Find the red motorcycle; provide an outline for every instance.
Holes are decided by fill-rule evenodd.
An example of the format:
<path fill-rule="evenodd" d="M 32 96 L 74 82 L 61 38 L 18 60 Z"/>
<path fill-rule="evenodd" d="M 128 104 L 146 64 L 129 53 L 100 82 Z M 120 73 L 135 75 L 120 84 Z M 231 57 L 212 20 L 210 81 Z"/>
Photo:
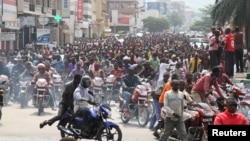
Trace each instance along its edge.
<path fill-rule="evenodd" d="M 143 85 L 138 85 L 134 90 L 134 92 L 130 103 L 127 111 L 123 111 L 121 114 L 121 119 L 123 123 L 128 123 L 130 119 L 136 117 L 137 120 L 140 127 L 145 127 L 147 124 L 149 120 L 149 113 L 148 106 L 146 102 L 148 94 L 148 92 L 145 86 Z M 123 107 L 125 103 L 125 100 L 122 100 L 120 104 L 121 104 L 121 107 Z"/>
<path fill-rule="evenodd" d="M 39 108 L 38 109 L 38 115 L 41 115 L 42 112 L 44 112 L 44 108 L 49 106 L 49 103 L 50 97 L 48 93 L 47 94 L 49 86 L 46 80 L 47 79 L 41 78 L 39 78 L 36 83 L 35 85 L 36 93 L 34 96 L 35 96 L 35 107 Z"/>

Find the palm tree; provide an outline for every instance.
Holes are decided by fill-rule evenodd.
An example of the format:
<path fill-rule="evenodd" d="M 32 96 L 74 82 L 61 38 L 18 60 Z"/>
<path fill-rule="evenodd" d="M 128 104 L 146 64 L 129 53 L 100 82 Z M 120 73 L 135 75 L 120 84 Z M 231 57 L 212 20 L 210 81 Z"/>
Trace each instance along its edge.
<path fill-rule="evenodd" d="M 215 5 L 213 8 L 211 12 L 211 16 L 214 21 L 214 23 L 220 25 L 224 25 L 228 23 L 231 23 L 240 27 L 244 27 L 245 31 L 246 50 L 250 51 L 250 0 L 217 0 L 215 1 Z"/>

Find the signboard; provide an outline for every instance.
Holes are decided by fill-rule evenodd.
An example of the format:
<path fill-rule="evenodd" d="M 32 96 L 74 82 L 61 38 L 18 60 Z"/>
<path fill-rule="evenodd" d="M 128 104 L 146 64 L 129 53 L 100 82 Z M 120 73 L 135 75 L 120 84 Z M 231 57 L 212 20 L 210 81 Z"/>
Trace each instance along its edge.
<path fill-rule="evenodd" d="M 36 41 L 37 45 L 45 45 L 50 43 L 50 35 L 51 37 L 50 33 L 50 29 L 37 29 L 37 40 Z"/>
<path fill-rule="evenodd" d="M 15 33 L 13 32 L 2 32 L 1 35 L 1 41 L 12 41 L 16 40 Z"/>
<path fill-rule="evenodd" d="M 62 18 L 69 18 L 70 16 L 70 0 L 62 0 L 62 13 L 61 14 Z"/>
<path fill-rule="evenodd" d="M 77 3 L 77 20 L 79 21 L 83 20 L 83 0 L 78 0 Z"/>
<path fill-rule="evenodd" d="M 167 4 L 162 2 L 148 2 L 147 5 L 147 10 L 152 10 L 150 9 L 157 10 L 158 10 L 161 15 L 167 15 Z"/>
<path fill-rule="evenodd" d="M 35 26 L 35 17 L 31 16 L 26 16 L 28 17 L 22 16 L 19 17 L 20 21 L 20 26 L 23 27 L 25 26 L 30 27 Z"/>
<path fill-rule="evenodd" d="M 17 17 L 17 1 L 15 0 L 1 0 L 2 2 L 1 1 L 2 6 L 2 10 L 3 20 L 8 21 L 15 21 Z"/>
<path fill-rule="evenodd" d="M 40 21 L 38 22 L 42 25 L 46 25 L 47 24 L 49 20 L 47 16 L 45 15 L 41 15 L 38 20 Z"/>
<path fill-rule="evenodd" d="M 118 10 L 112 10 L 112 23 L 114 24 L 118 24 Z"/>

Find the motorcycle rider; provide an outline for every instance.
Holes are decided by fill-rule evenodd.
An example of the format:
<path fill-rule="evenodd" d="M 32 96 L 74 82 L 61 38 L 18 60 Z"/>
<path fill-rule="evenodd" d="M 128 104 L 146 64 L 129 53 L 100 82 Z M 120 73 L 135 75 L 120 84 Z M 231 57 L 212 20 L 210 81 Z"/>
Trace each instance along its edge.
<path fill-rule="evenodd" d="M 45 65 L 42 63 L 41 63 L 37 65 L 38 72 L 35 74 L 31 82 L 31 84 L 36 84 L 36 83 L 39 78 L 42 78 L 46 79 L 47 83 L 48 83 L 49 87 L 47 90 L 47 93 L 50 97 L 52 97 L 51 91 L 50 88 L 52 84 L 53 86 L 53 81 L 51 77 L 50 73 L 45 70 Z M 54 102 L 52 98 L 51 98 L 50 99 L 50 105 L 52 108 L 52 110 L 56 110 L 54 108 Z M 33 98 L 33 102 L 35 105 L 35 95 Z M 37 91 L 36 93 L 36 89 L 33 90 L 35 91 L 34 93 L 36 96 Z"/>
<path fill-rule="evenodd" d="M 128 74 L 125 75 L 122 79 L 122 96 L 124 100 L 125 98 L 125 104 L 121 110 L 121 112 L 127 111 L 129 109 L 127 109 L 129 104 L 134 90 L 137 85 L 141 85 L 141 83 L 139 79 L 139 77 L 134 74 L 134 70 L 136 66 L 136 63 L 135 65 L 131 65 L 128 70 Z"/>
<path fill-rule="evenodd" d="M 231 97 L 226 99 L 226 110 L 224 112 L 220 113 L 217 115 L 216 116 L 214 120 L 214 125 L 249 125 L 249 122 L 246 116 L 241 113 L 240 114 L 237 110 L 237 100 L 233 98 L 232 99 Z"/>
<path fill-rule="evenodd" d="M 4 60 L 1 56 L 0 61 L 0 75 L 4 75 L 8 76 L 8 79 L 10 77 L 10 73 L 8 68 L 5 66 Z"/>
<path fill-rule="evenodd" d="M 11 74 L 12 80 L 11 78 L 12 82 L 11 80 L 12 86 L 11 84 L 12 88 L 11 91 L 12 89 L 13 98 L 16 102 L 17 101 L 19 92 L 19 85 L 15 85 L 19 83 L 19 76 L 18 78 L 19 74 L 22 74 L 20 73 L 24 72 L 25 68 L 23 64 L 23 60 L 22 60 L 21 56 L 19 56 L 13 60 L 17 61 L 15 62 L 17 63 L 13 66 Z"/>
<path fill-rule="evenodd" d="M 40 128 L 42 128 L 46 125 L 48 124 L 50 126 L 55 122 L 60 119 L 63 114 L 68 110 L 73 111 L 74 107 L 73 101 L 74 103 L 73 94 L 75 90 L 78 86 L 80 83 L 82 75 L 76 74 L 73 80 L 65 84 L 65 88 L 62 95 L 62 100 L 59 105 L 59 107 L 58 114 L 52 118 L 48 120 L 46 120 L 41 123 L 40 124 Z"/>
<path fill-rule="evenodd" d="M 220 89 L 217 81 L 216 80 L 219 76 L 221 72 L 221 71 L 220 67 L 216 66 L 214 68 L 213 66 L 212 72 L 206 74 L 197 80 L 197 81 L 193 87 L 191 93 L 192 96 L 194 101 L 197 103 L 203 102 L 207 103 L 206 95 L 209 91 L 212 85 L 214 86 L 217 93 L 222 97 L 224 97 L 221 90 Z"/>
<path fill-rule="evenodd" d="M 89 104 L 90 104 L 94 105 L 94 98 L 91 94 L 90 95 L 89 88 L 91 84 L 91 79 L 90 77 L 85 75 L 86 76 L 82 76 L 79 86 L 76 88 L 73 94 L 74 102 L 74 113 L 77 115 L 82 117 L 84 122 L 83 123 L 82 128 L 85 128 L 83 129 L 81 134 L 84 136 L 88 134 L 85 132 L 88 126 L 89 117 L 88 117 L 90 113 L 89 112 Z"/>
<path fill-rule="evenodd" d="M 20 78 L 22 78 L 27 76 L 31 77 L 29 76 L 32 76 L 32 78 L 37 71 L 37 68 L 34 66 L 33 65 L 31 61 L 27 61 L 25 64 L 25 70 L 21 73 Z"/>

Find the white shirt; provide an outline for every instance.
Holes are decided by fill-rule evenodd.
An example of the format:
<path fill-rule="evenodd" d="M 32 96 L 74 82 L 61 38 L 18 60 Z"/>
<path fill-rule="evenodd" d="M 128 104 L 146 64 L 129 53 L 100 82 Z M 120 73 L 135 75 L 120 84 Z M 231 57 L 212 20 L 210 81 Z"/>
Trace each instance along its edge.
<path fill-rule="evenodd" d="M 80 108 L 89 107 L 89 105 L 87 101 L 92 101 L 93 103 L 94 99 L 93 96 L 88 93 L 89 88 L 88 90 L 88 88 L 86 89 L 79 85 L 75 90 L 73 95 L 74 101 L 74 112 L 75 112 Z M 83 99 L 87 100 L 85 101 L 81 100 Z"/>

